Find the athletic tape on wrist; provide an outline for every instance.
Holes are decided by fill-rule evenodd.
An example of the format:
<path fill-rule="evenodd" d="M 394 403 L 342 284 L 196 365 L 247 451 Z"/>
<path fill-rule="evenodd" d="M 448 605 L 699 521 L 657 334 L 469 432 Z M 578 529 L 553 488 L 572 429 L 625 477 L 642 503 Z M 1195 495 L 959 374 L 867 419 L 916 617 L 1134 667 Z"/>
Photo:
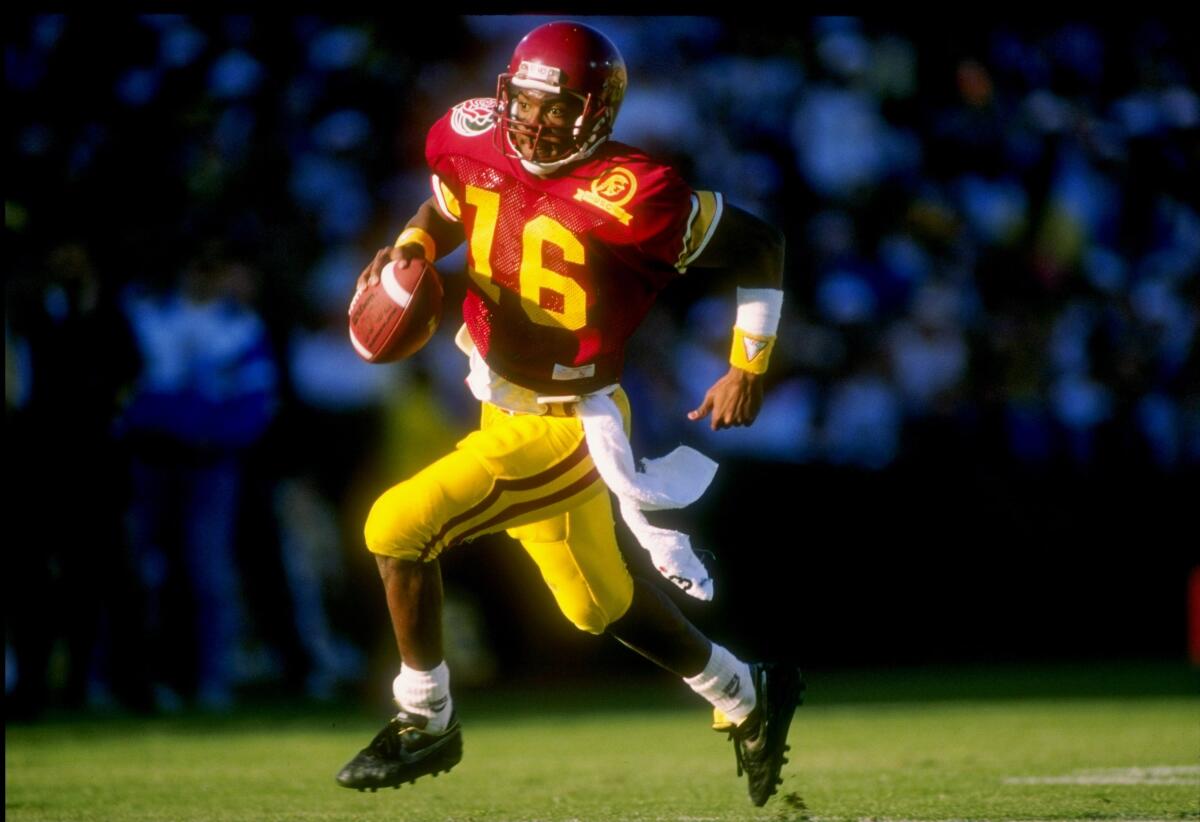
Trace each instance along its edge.
<path fill-rule="evenodd" d="M 751 289 L 738 287 L 737 292 L 737 317 L 735 326 L 757 337 L 776 337 L 781 314 L 784 293 L 779 289 Z"/>
<path fill-rule="evenodd" d="M 436 244 L 433 238 L 423 229 L 416 227 L 409 227 L 404 229 L 395 241 L 394 246 L 398 248 L 406 244 L 415 243 L 419 244 L 423 247 L 426 260 L 432 262 L 436 259 Z"/>
<path fill-rule="evenodd" d="M 775 341 L 782 309 L 783 293 L 781 289 L 749 289 L 738 287 L 737 293 L 738 308 L 730 357 L 731 364 L 749 372 L 759 374 L 765 373 Z"/>

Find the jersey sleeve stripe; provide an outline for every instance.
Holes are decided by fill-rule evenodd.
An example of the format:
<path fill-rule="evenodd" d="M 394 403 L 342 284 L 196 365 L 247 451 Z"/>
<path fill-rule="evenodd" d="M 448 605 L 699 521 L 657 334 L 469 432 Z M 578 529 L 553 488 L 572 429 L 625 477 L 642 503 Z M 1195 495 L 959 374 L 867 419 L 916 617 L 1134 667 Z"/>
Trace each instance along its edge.
<path fill-rule="evenodd" d="M 692 194 L 692 208 L 683 242 L 683 249 L 676 265 L 677 271 L 684 272 L 691 263 L 701 255 L 709 242 L 723 213 L 723 197 L 719 192 L 697 191 Z"/>
<path fill-rule="evenodd" d="M 442 183 L 438 175 L 434 174 L 431 177 L 431 185 L 439 212 L 447 220 L 453 222 L 461 222 L 461 207 L 451 191 Z"/>

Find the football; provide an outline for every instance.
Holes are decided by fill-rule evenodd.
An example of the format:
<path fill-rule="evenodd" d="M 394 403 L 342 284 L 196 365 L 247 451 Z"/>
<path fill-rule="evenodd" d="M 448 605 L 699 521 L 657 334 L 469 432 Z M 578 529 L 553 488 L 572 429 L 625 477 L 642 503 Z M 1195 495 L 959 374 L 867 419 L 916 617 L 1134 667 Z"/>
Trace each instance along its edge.
<path fill-rule="evenodd" d="M 415 257 L 406 264 L 402 261 L 389 262 L 382 270 L 379 282 L 356 293 L 349 306 L 349 336 L 354 348 L 362 358 L 371 363 L 393 362 L 411 356 L 424 346 L 436 331 L 441 315 L 444 291 L 439 274 L 429 262 Z"/>

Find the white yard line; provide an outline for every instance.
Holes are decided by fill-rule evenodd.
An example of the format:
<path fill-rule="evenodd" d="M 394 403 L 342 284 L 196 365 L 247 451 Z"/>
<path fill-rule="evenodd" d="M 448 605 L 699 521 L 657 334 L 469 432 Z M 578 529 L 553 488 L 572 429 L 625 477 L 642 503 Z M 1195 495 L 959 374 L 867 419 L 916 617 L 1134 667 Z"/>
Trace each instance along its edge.
<path fill-rule="evenodd" d="M 874 817 L 860 817 L 854 822 L 1063 822 L 1063 820 L 1016 819 L 968 817 L 934 820 L 872 816 Z M 834 816 L 809 815 L 799 812 L 793 817 L 788 815 L 784 809 L 777 809 L 777 818 L 803 820 L 807 822 L 845 822 L 848 817 Z M 728 817 L 683 816 L 660 816 L 647 818 L 646 822 L 717 822 Z M 1105 817 L 1105 822 L 1179 822 L 1179 820 L 1157 817 L 1141 817 L 1113 818 Z"/>
<path fill-rule="evenodd" d="M 856 822 L 1063 822 L 1063 819 L 1053 820 L 1036 820 L 1022 819 L 1018 820 L 979 818 L 958 818 L 933 820 L 881 817 L 861 817 Z M 1178 819 L 1156 818 L 1112 818 L 1104 817 L 1105 822 L 1178 822 Z M 795 818 L 802 818 L 809 822 L 833 822 L 846 819 L 843 817 L 834 817 L 809 816 Z"/>
<path fill-rule="evenodd" d="M 1012 785 L 1185 785 L 1200 787 L 1200 766 L 1156 766 L 1154 767 L 1139 767 L 1079 770 L 1067 775 L 1008 777 L 1002 780 L 1003 784 Z"/>
<path fill-rule="evenodd" d="M 855 822 L 1063 822 L 1063 819 L 1051 820 L 968 818 L 968 817 L 933 820 L 881 817 L 860 817 Z M 659 816 L 645 819 L 649 822 L 718 822 L 729 817 L 675 816 Z M 811 816 L 800 814 L 790 818 L 785 811 L 780 811 L 778 818 L 787 819 L 805 820 L 805 822 L 844 822 L 847 817 L 830 817 L 815 815 Z M 1105 818 L 1105 822 L 1179 822 L 1179 819 L 1157 818 Z"/>

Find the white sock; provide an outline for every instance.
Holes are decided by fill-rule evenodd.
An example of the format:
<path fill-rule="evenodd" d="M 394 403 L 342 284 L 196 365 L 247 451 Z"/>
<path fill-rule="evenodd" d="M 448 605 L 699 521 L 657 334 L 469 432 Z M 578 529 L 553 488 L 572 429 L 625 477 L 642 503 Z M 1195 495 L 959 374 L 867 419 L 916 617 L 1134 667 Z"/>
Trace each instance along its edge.
<path fill-rule="evenodd" d="M 704 670 L 695 676 L 684 678 L 684 682 L 733 722 L 739 725 L 755 707 L 756 697 L 748 665 L 738 659 L 720 645 L 713 643 L 711 656 Z"/>
<path fill-rule="evenodd" d="M 419 671 L 402 664 L 400 674 L 393 680 L 393 694 L 397 705 L 401 711 L 407 714 L 425 717 L 428 721 L 425 730 L 438 732 L 447 728 L 453 705 L 449 688 L 449 670 L 444 661 L 430 671 Z"/>

